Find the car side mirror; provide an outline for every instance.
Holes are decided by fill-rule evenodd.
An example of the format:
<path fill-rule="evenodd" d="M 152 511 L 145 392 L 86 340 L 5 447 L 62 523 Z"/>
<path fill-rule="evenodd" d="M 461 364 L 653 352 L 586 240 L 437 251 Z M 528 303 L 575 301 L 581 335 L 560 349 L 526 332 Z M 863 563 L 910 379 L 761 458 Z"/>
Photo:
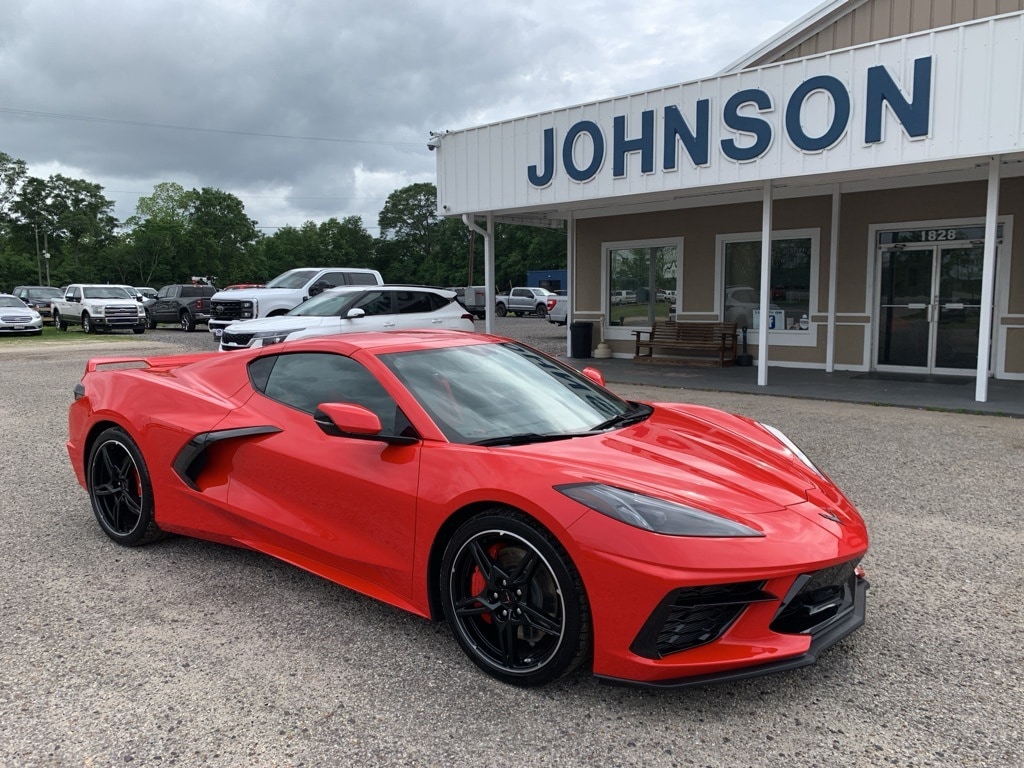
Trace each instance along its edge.
<path fill-rule="evenodd" d="M 396 445 L 409 445 L 418 442 L 417 438 L 392 435 L 381 434 L 383 428 L 380 419 L 375 413 L 364 407 L 353 403 L 322 403 L 317 407 L 313 418 L 318 427 L 327 435 L 353 439 L 374 440 Z"/>
<path fill-rule="evenodd" d="M 366 314 L 365 310 L 361 308 L 352 308 L 346 313 L 346 318 L 351 319 L 355 319 L 360 318 L 365 316 Z"/>
<path fill-rule="evenodd" d="M 605 387 L 606 383 L 604 376 L 598 369 L 591 366 L 589 366 L 582 369 L 581 374 L 600 386 Z"/>

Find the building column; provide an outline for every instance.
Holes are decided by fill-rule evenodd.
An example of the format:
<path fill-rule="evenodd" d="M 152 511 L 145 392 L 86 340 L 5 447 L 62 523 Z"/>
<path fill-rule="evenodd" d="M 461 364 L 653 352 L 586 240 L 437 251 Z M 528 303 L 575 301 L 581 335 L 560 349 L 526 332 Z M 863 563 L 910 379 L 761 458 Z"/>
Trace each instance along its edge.
<path fill-rule="evenodd" d="M 567 274 L 566 279 L 567 297 L 565 336 L 566 336 L 566 357 L 571 356 L 571 327 L 574 319 L 576 287 L 575 282 L 576 260 L 576 224 L 574 214 L 569 212 L 567 222 Z"/>
<path fill-rule="evenodd" d="M 987 197 L 984 242 L 982 284 L 978 338 L 975 401 L 986 402 L 988 398 L 988 379 L 990 363 L 995 280 L 995 264 L 997 244 L 997 222 L 999 202 L 1000 170 L 1000 156 L 990 157 Z"/>
<path fill-rule="evenodd" d="M 761 278 L 760 285 L 760 311 L 757 386 L 767 386 L 768 339 L 769 335 L 768 327 L 770 298 L 772 213 L 772 197 L 771 180 L 766 180 L 763 185 L 762 218 Z"/>
<path fill-rule="evenodd" d="M 481 228 L 475 221 L 475 215 L 466 213 L 461 216 L 465 225 L 482 236 L 484 240 L 485 289 L 486 297 L 485 332 L 491 335 L 494 331 L 494 309 L 493 304 L 496 293 L 495 286 L 495 265 L 493 219 L 493 214 L 489 213 L 486 216 L 486 229 Z"/>
<path fill-rule="evenodd" d="M 830 238 L 828 302 L 827 308 L 828 314 L 826 352 L 826 373 L 833 373 L 835 369 L 836 298 L 837 290 L 837 274 L 838 252 L 841 206 L 841 185 L 836 183 L 833 187 Z"/>

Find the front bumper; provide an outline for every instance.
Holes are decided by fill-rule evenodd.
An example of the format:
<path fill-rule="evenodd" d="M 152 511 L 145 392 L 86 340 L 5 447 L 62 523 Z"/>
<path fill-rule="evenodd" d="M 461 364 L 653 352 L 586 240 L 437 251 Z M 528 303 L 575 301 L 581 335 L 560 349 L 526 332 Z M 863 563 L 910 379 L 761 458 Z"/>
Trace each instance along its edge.
<path fill-rule="evenodd" d="M 648 681 L 618 678 L 599 674 L 595 675 L 600 682 L 611 685 L 629 686 L 661 689 L 691 687 L 714 683 L 738 681 L 795 669 L 815 663 L 821 653 L 864 625 L 866 609 L 866 594 L 870 585 L 866 578 L 858 577 L 851 609 L 812 635 L 809 648 L 802 654 L 761 664 L 684 677 Z"/>

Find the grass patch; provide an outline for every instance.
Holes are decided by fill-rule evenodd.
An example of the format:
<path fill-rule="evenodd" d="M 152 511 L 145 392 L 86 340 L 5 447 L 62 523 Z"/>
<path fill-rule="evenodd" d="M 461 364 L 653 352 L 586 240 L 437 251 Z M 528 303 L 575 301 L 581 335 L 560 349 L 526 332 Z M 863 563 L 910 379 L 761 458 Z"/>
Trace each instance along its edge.
<path fill-rule="evenodd" d="M 139 340 L 140 336 L 131 332 L 116 332 L 92 334 L 85 334 L 80 327 L 72 327 L 66 332 L 58 331 L 53 325 L 44 325 L 42 335 L 28 335 L 0 334 L 0 348 L 6 348 L 13 346 L 35 344 L 42 342 L 55 342 L 59 341 L 81 343 L 121 340 Z"/>

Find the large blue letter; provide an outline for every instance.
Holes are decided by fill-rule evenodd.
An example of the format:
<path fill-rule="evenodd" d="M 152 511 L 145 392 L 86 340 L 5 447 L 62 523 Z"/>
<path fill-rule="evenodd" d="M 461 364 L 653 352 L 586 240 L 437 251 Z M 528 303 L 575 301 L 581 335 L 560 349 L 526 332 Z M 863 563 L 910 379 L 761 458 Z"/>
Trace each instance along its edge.
<path fill-rule="evenodd" d="M 538 174 L 536 165 L 532 165 L 528 167 L 528 180 L 534 186 L 539 187 L 543 187 L 547 185 L 552 181 L 554 170 L 554 128 L 545 128 L 543 134 L 543 162 L 544 172 L 542 175 Z"/>
<path fill-rule="evenodd" d="M 739 115 L 739 108 L 746 103 L 753 103 L 761 113 L 772 109 L 771 99 L 767 93 L 759 89 L 748 89 L 736 93 L 726 103 L 723 113 L 723 119 L 726 125 L 735 131 L 752 134 L 756 139 L 750 147 L 739 147 L 733 139 L 723 139 L 721 143 L 722 151 L 727 157 L 740 162 L 752 160 L 766 152 L 772 141 L 772 126 L 761 118 Z"/>
<path fill-rule="evenodd" d="M 569 130 L 563 142 L 563 164 L 569 176 L 575 181 L 582 182 L 591 179 L 597 172 L 602 164 L 605 150 L 603 136 L 598 125 L 591 121 L 584 120 L 577 123 Z M 593 156 L 589 165 L 581 170 L 576 167 L 573 155 L 573 150 L 576 139 L 582 132 L 590 135 L 593 145 Z"/>
<path fill-rule="evenodd" d="M 865 122 L 865 144 L 882 142 L 883 103 L 888 103 L 894 114 L 910 137 L 925 137 L 930 129 L 930 104 L 932 60 L 930 56 L 914 60 L 913 93 L 910 102 L 906 99 L 886 68 L 880 65 L 869 68 L 867 82 L 867 98 Z"/>
<path fill-rule="evenodd" d="M 709 164 L 710 118 L 710 100 L 702 99 L 696 102 L 696 132 L 691 130 L 677 107 L 673 105 L 666 106 L 664 114 L 664 127 L 663 170 L 674 170 L 677 166 L 677 142 L 681 141 L 693 164 L 697 166 L 704 166 Z"/>
<path fill-rule="evenodd" d="M 850 116 L 850 96 L 842 82 L 830 75 L 821 75 L 810 78 L 795 89 L 787 105 L 785 120 L 787 133 L 795 146 L 806 152 L 816 152 L 829 148 L 837 142 L 845 132 Z M 831 97 L 835 110 L 831 124 L 824 134 L 818 137 L 808 136 L 802 127 L 801 114 L 803 103 L 810 94 L 818 90 L 826 91 Z"/>
<path fill-rule="evenodd" d="M 641 173 L 652 173 L 654 169 L 654 110 L 644 110 L 641 117 L 641 135 L 638 139 L 626 140 L 626 116 L 615 116 L 613 126 L 613 177 L 620 178 L 625 176 L 626 154 L 630 152 L 641 151 Z"/>

